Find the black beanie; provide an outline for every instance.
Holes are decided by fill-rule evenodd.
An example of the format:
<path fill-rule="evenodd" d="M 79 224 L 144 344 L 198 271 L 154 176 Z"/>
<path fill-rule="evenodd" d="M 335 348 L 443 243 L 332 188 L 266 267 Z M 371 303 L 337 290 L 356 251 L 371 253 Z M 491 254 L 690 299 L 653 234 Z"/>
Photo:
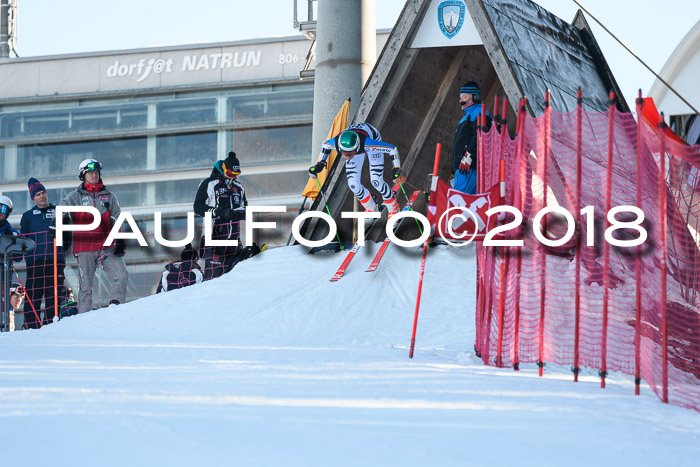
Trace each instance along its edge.
<path fill-rule="evenodd" d="M 232 152 L 229 152 L 225 160 L 224 161 L 226 168 L 237 172 L 240 172 L 240 163 L 237 157 L 235 152 L 231 151 Z"/>
<path fill-rule="evenodd" d="M 463 85 L 460 90 L 460 94 L 471 94 L 480 97 L 480 90 L 478 84 L 474 81 L 469 81 Z"/>

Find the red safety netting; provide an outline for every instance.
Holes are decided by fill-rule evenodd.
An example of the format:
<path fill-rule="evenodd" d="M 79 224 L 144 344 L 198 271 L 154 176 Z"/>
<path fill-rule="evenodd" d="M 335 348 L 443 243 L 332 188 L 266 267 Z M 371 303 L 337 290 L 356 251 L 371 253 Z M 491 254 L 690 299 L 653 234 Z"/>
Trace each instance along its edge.
<path fill-rule="evenodd" d="M 63 257 L 66 263 L 57 262 L 58 277 L 63 273 L 64 279 L 54 282 L 53 238 L 38 231 L 32 238 L 41 240 L 34 251 L 21 257 L 15 256 L 12 263 L 11 280 L 21 285 L 25 292 L 23 302 L 15 313 L 14 320 L 17 331 L 27 327 L 39 327 L 38 320 L 44 325 L 52 321 L 54 314 L 54 286 L 57 286 L 60 317 L 77 311 L 78 305 L 72 301 L 80 301 L 80 291 L 77 261 L 73 254 L 72 246 Z M 142 248 L 136 240 L 128 240 L 124 260 L 128 276 L 127 280 L 125 302 L 154 294 L 161 283 L 168 263 L 181 261 L 184 247 L 166 248 L 156 241 L 151 222 L 146 224 L 150 229 L 139 228 L 148 246 Z M 268 248 L 285 245 L 296 210 L 289 210 L 285 213 L 254 215 L 254 222 L 276 222 L 276 229 L 256 230 L 254 239 L 258 245 L 266 244 Z M 109 278 L 105 271 L 105 265 L 99 265 L 92 286 L 92 308 L 108 306 L 114 298 Z M 204 233 L 201 225 L 196 225 L 192 244 L 197 255 L 194 268 L 199 268 L 202 274 L 191 275 L 206 280 L 208 276 L 207 264 L 202 256 L 200 241 Z M 185 229 L 163 229 L 160 235 L 167 240 L 182 240 L 188 235 Z M 242 223 L 239 253 L 244 247 L 244 223 Z M 218 259 L 224 262 L 230 249 Z M 169 277 L 174 280 L 178 275 L 182 278 L 184 274 L 177 274 Z M 181 281 L 175 288 L 188 281 Z"/>
<path fill-rule="evenodd" d="M 498 181 L 499 160 L 505 160 L 507 185 L 505 203 L 521 210 L 524 219 L 522 225 L 507 232 L 508 239 L 524 239 L 524 247 L 498 247 L 478 245 L 477 336 L 475 347 L 486 364 L 518 366 L 520 362 L 539 363 L 541 372 L 545 362 L 572 366 L 575 376 L 581 367 L 600 369 L 602 386 L 608 371 L 620 371 L 644 380 L 662 400 L 700 411 L 700 146 L 687 146 L 671 136 L 643 111 L 650 101 L 639 99 L 637 114 L 646 116 L 638 121 L 631 115 L 612 110 L 606 113 L 588 113 L 580 109 L 566 115 L 550 111 L 535 119 L 520 111 L 515 141 L 498 131 L 499 124 L 481 137 L 481 186 L 490 186 Z M 640 246 L 614 247 L 603 236 L 610 223 L 605 213 L 620 206 L 637 207 L 645 214 L 641 226 L 649 236 Z M 533 223 L 539 210 L 560 206 L 572 214 L 576 228 L 570 239 L 560 246 L 546 246 L 534 236 Z M 565 238 L 568 225 L 563 215 L 549 213 L 538 222 L 548 239 Z M 636 239 L 640 233 L 629 225 L 614 232 L 612 237 L 624 240 Z M 633 221 L 637 216 L 632 211 L 616 214 L 617 221 Z M 592 215 L 581 215 L 581 208 L 592 206 Z"/>

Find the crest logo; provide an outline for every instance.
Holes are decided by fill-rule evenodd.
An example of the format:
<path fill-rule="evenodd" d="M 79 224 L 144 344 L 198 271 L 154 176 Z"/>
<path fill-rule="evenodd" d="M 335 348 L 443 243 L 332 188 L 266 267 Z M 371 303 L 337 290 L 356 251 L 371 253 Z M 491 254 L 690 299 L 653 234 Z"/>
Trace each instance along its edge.
<path fill-rule="evenodd" d="M 458 0 L 448 0 L 439 4 L 438 9 L 438 24 L 443 34 L 449 39 L 451 39 L 456 36 L 463 26 L 466 8 L 463 2 Z"/>

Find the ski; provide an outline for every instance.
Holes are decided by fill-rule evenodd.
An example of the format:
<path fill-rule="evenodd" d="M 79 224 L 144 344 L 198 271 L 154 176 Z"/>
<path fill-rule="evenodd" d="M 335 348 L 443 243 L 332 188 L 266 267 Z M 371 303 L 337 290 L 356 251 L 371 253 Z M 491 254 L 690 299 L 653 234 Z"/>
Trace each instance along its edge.
<path fill-rule="evenodd" d="M 389 237 L 387 236 L 381 245 L 379 251 L 378 251 L 369 267 L 367 268 L 366 272 L 372 272 L 376 271 L 381 260 L 390 243 Z M 402 211 L 408 211 L 411 207 L 420 194 L 421 190 L 417 190 L 412 193 Z M 400 226 L 405 218 L 398 221 L 394 227 L 394 233 L 397 232 Z"/>
<path fill-rule="evenodd" d="M 360 247 L 360 240 L 358 240 L 348 252 L 343 262 L 339 268 L 330 280 L 332 282 L 338 281 L 344 274 L 355 255 Z M 364 237 L 365 241 L 366 241 L 370 233 L 375 225 L 381 218 L 381 217 L 372 220 L 370 224 L 366 229 Z M 385 210 L 382 208 L 381 214 Z"/>
<path fill-rule="evenodd" d="M 360 247 L 360 241 L 358 240 L 347 254 L 342 264 L 330 280 L 332 282 L 338 281 L 344 274 L 348 267 L 348 266 L 356 254 Z M 369 236 L 376 223 L 381 219 L 382 218 L 373 219 L 370 225 L 366 228 L 364 238 L 366 242 Z M 402 184 L 398 183 L 391 188 L 395 196 L 401 185 Z M 382 204 L 379 212 L 383 215 L 386 207 Z"/>

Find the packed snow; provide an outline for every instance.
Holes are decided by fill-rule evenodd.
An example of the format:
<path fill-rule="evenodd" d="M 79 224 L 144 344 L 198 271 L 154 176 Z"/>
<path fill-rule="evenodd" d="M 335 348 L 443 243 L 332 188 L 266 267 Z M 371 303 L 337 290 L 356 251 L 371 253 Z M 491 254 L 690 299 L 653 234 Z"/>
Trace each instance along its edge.
<path fill-rule="evenodd" d="M 576 384 L 569 369 L 550 364 L 540 378 L 535 365 L 524 365 L 519 372 L 485 366 L 474 354 L 475 249 L 439 246 L 428 251 L 414 359 L 408 358 L 422 251 L 391 246 L 377 272 L 364 273 L 377 246 L 361 249 L 343 278 L 335 283 L 328 282 L 346 253 L 307 254 L 304 247 L 276 248 L 240 264 L 229 274 L 205 283 L 64 319 L 43 329 L 0 334 L 0 430 L 4 435 L 1 466 L 287 466 L 354 466 L 577 465 L 696 466 L 700 457 L 700 412 L 663 404 L 645 385 L 640 396 L 634 396 L 633 378 L 611 373 L 604 391 L 594 370 L 585 371 Z"/>

